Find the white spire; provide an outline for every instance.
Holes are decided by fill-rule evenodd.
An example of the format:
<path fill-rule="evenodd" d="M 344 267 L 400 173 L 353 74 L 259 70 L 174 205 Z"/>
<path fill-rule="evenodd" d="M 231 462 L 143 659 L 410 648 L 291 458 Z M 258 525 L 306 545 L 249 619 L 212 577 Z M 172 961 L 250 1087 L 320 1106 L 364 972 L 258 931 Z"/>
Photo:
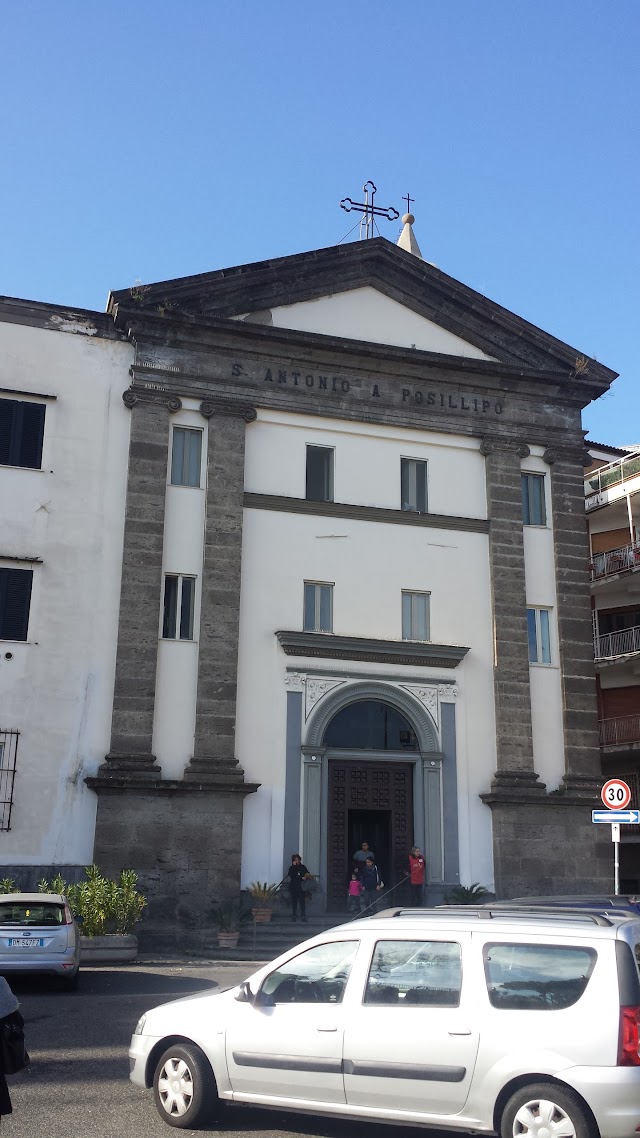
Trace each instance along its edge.
<path fill-rule="evenodd" d="M 419 246 L 413 231 L 412 226 L 415 221 L 414 214 L 407 213 L 402 216 L 403 228 L 397 243 L 398 246 L 421 259 L 423 259 Z"/>

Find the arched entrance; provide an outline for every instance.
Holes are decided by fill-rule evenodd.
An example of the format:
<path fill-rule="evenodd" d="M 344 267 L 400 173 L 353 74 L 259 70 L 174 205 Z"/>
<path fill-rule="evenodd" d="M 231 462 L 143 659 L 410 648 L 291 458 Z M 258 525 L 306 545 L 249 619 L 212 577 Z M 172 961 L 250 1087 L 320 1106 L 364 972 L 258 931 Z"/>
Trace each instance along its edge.
<path fill-rule="evenodd" d="M 415 843 L 427 849 L 431 880 L 442 878 L 441 762 L 436 725 L 426 709 L 407 692 L 381 682 L 347 684 L 321 701 L 310 720 L 304 750 L 304 796 L 303 827 L 306 864 L 319 864 L 328 911 L 343 911 L 354 851 L 366 840 L 375 853 L 378 865 L 387 886 L 400 882 L 409 848 Z M 393 899 L 404 900 L 400 890 Z"/>

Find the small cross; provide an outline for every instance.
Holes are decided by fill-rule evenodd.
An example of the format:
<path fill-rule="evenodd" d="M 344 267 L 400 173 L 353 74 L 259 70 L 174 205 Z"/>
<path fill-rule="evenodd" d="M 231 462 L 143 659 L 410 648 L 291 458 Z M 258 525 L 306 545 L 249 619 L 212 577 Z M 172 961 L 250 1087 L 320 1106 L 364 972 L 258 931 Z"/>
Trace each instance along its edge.
<path fill-rule="evenodd" d="M 410 197 L 409 193 L 403 197 L 403 200 L 406 200 L 407 204 L 407 213 L 411 213 L 410 204 L 412 202 L 416 200 L 411 198 Z"/>

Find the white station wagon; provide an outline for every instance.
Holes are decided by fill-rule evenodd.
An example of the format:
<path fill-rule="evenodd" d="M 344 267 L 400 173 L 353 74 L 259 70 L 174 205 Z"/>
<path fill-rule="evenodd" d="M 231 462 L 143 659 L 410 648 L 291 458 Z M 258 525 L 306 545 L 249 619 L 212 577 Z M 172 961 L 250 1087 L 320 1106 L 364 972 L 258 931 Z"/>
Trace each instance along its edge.
<path fill-rule="evenodd" d="M 136 1026 L 129 1053 L 133 1083 L 154 1089 L 157 1110 L 168 1124 L 189 1129 L 211 1121 L 221 1100 L 321 1115 L 498 1134 L 506 1138 L 630 1138 L 640 1129 L 640 920 L 610 913 L 484 909 L 394 910 L 339 926 L 297 946 L 230 991 L 181 999 L 146 1012 Z"/>

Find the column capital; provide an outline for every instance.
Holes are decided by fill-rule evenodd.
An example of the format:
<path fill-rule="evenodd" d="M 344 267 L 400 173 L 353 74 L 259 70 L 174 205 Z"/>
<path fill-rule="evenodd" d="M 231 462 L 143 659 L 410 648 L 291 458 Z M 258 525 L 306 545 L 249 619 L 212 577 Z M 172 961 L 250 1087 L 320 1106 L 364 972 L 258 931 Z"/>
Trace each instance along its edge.
<path fill-rule="evenodd" d="M 200 407 L 200 412 L 204 417 L 208 419 L 215 415 L 223 414 L 230 415 L 236 415 L 242 417 L 246 423 L 254 422 L 257 417 L 257 411 L 253 406 L 237 401 L 218 399 L 208 399 L 201 402 Z"/>
<path fill-rule="evenodd" d="M 178 396 L 165 390 L 152 390 L 133 386 L 122 392 L 122 398 L 124 405 L 131 410 L 137 403 L 148 403 L 166 406 L 169 412 L 173 414 L 182 409 L 182 401 Z"/>

